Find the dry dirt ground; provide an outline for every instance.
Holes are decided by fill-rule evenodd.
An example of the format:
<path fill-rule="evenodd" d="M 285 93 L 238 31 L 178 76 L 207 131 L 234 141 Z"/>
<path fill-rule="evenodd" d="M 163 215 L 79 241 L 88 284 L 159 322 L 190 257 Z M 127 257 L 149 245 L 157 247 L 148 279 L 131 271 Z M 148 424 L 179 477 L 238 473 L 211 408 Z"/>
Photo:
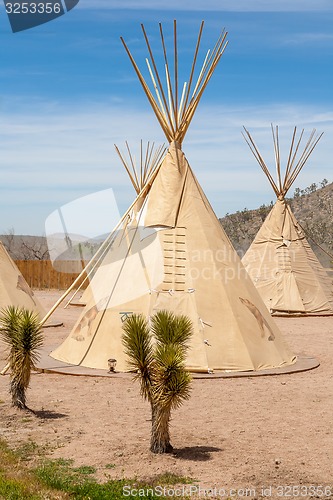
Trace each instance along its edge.
<path fill-rule="evenodd" d="M 221 488 L 220 498 L 264 498 L 333 498 L 333 433 L 332 429 L 333 403 L 333 317 L 312 318 L 280 318 L 276 320 L 295 353 L 314 356 L 321 362 L 320 367 L 308 372 L 267 377 L 202 380 L 193 380 L 192 398 L 173 414 L 171 433 L 174 455 L 157 456 L 149 453 L 150 421 L 149 405 L 140 398 L 137 385 L 128 377 L 116 379 L 41 373 L 34 373 L 27 396 L 29 406 L 36 411 L 36 416 L 11 409 L 8 392 L 9 376 L 0 376 L 0 433 L 13 447 L 30 440 L 45 447 L 50 458 L 71 458 L 77 466 L 88 465 L 95 466 L 100 481 L 109 476 L 116 478 L 147 478 L 167 471 L 194 478 L 202 488 Z M 45 329 L 45 345 L 57 345 L 66 337 L 80 310 L 76 308 L 59 308 L 53 318 L 64 321 L 64 327 Z M 37 292 L 40 299 L 47 309 L 54 303 L 59 292 Z M 5 351 L 1 348 L 1 366 L 5 364 Z M 271 487 L 264 496 L 261 490 Z"/>

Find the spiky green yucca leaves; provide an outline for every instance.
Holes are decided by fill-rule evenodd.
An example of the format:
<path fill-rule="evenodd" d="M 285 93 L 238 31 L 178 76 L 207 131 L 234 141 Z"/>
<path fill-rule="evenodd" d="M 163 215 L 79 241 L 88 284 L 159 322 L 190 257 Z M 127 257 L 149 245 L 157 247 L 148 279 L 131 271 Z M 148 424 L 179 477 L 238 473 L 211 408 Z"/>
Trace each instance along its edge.
<path fill-rule="evenodd" d="M 160 311 L 150 319 L 151 331 L 147 322 L 142 315 L 133 315 L 127 319 L 123 326 L 123 341 L 129 360 L 130 368 L 137 371 L 135 378 L 140 380 L 141 386 L 141 394 L 151 402 L 152 417 L 151 450 L 155 453 L 163 453 L 173 451 L 170 443 L 169 428 L 171 410 L 179 407 L 190 395 L 190 388 L 191 378 L 185 367 L 185 362 L 188 343 L 192 334 L 192 323 L 186 316 L 177 316 L 167 311 Z"/>
<path fill-rule="evenodd" d="M 128 317 L 123 326 L 123 344 L 125 348 L 125 352 L 129 358 L 129 366 L 131 370 L 137 372 L 134 378 L 139 380 L 141 385 L 141 395 L 152 403 L 151 398 L 151 393 L 150 389 L 151 385 L 151 381 L 150 377 L 153 358 L 153 350 L 151 340 L 151 334 L 149 330 L 148 325 L 142 315 L 133 314 L 132 316 Z"/>
<path fill-rule="evenodd" d="M 39 350 L 43 343 L 43 336 L 38 315 L 23 308 L 10 306 L 0 311 L 0 334 L 4 342 L 9 346 L 10 350 L 8 355 L 10 371 L 10 391 L 13 406 L 23 409 L 27 408 L 26 405 L 26 391 L 30 382 L 31 371 L 39 359 Z"/>
<path fill-rule="evenodd" d="M 156 313 L 151 319 L 151 329 L 156 341 L 162 344 L 174 344 L 186 350 L 188 347 L 188 343 L 192 333 L 192 324 L 189 318 L 183 315 L 177 316 L 168 311 L 163 310 Z"/>
<path fill-rule="evenodd" d="M 164 407 L 169 406 L 172 410 L 180 407 L 183 401 L 189 399 L 190 393 L 190 387 L 189 383 L 191 379 L 190 374 L 184 368 L 184 354 L 181 347 L 171 344 L 158 346 L 155 351 L 154 389 L 154 399 Z"/>

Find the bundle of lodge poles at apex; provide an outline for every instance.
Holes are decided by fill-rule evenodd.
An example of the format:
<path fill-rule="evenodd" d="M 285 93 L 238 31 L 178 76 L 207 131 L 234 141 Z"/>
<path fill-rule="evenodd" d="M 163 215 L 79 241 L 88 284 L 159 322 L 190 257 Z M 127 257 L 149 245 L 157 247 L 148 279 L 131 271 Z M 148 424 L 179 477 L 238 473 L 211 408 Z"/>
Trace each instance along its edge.
<path fill-rule="evenodd" d="M 68 339 L 51 356 L 85 366 L 107 368 L 107 359 L 116 358 L 118 370 L 126 370 L 126 359 L 121 341 L 122 335 L 121 313 L 139 309 L 147 317 L 157 310 L 167 309 L 184 313 L 192 320 L 194 332 L 187 360 L 187 367 L 194 371 L 210 372 L 217 371 L 254 371 L 293 365 L 297 359 L 289 350 L 263 302 L 255 291 L 254 285 L 246 275 L 235 272 L 233 280 L 225 280 L 224 269 L 242 266 L 201 188 L 181 149 L 181 145 L 202 95 L 226 47 L 226 33 L 223 31 L 212 51 L 208 51 L 196 77 L 197 62 L 203 30 L 203 22 L 200 27 L 188 80 L 179 92 L 178 75 L 177 26 L 174 22 L 173 73 L 172 77 L 162 26 L 159 25 L 163 57 L 163 72 L 159 71 L 146 31 L 142 28 L 149 55 L 147 62 L 151 85 L 145 80 L 124 40 L 122 41 L 148 99 L 169 143 L 168 153 L 157 154 L 154 167 L 142 167 L 139 177 L 133 169 L 129 176 L 137 193 L 137 197 L 78 278 L 42 320 L 43 325 L 58 306 L 78 284 L 85 271 L 91 279 L 89 289 L 93 291 L 78 321 Z M 194 282 L 190 279 L 192 263 L 188 256 L 200 248 L 212 248 L 213 254 L 222 249 L 227 257 L 219 277 L 208 283 L 199 277 Z M 154 235 L 149 237 L 152 244 L 157 241 L 161 250 L 161 260 L 151 262 L 153 256 L 144 250 L 150 247 L 141 248 L 136 229 L 139 225 L 155 229 Z M 105 276 L 105 264 L 110 257 L 110 248 L 117 248 L 123 260 L 116 276 L 114 274 L 115 266 L 110 265 L 110 276 Z M 139 296 L 126 301 L 118 291 L 129 283 L 121 277 L 125 273 L 134 277 L 132 287 L 139 290 Z M 159 268 L 160 282 L 148 287 L 151 276 L 146 277 L 149 264 Z M 131 250 L 140 255 L 145 272 L 140 274 L 137 268 L 138 261 L 130 262 Z M 96 353 L 94 344 L 99 345 L 104 340 L 112 352 Z M 186 250 L 181 267 L 180 247 Z M 125 238 L 118 237 L 125 232 L 130 243 L 125 245 Z M 110 291 L 105 295 L 105 285 L 106 281 Z M 130 154 L 130 166 L 134 164 Z M 160 77 L 165 72 L 165 81 Z M 167 255 L 171 262 L 166 264 Z M 89 320 L 93 311 L 95 315 Z"/>

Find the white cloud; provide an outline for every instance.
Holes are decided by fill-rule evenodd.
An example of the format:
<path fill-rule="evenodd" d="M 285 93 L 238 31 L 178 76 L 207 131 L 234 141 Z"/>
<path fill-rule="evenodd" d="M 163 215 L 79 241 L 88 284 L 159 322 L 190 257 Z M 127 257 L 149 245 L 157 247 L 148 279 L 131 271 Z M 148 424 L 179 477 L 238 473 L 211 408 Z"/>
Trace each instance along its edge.
<path fill-rule="evenodd" d="M 140 139 L 154 141 L 159 144 L 165 140 L 148 104 L 144 111 L 111 105 L 103 106 L 97 103 L 86 103 L 81 109 L 34 102 L 35 111 L 24 109 L 2 115 L 0 122 L 0 165 L 5 173 L 2 177 L 0 202 L 1 218 L 0 233 L 13 226 L 17 233 L 43 233 L 45 218 L 56 208 L 77 198 L 102 189 L 113 188 L 121 213 L 125 210 L 134 198 L 134 192 L 113 147 L 113 142 L 122 146 L 126 139 L 137 152 Z M 208 106 L 201 103 L 184 143 L 184 151 L 218 215 L 256 206 L 269 202 L 273 197 L 271 189 L 241 135 L 243 124 L 250 130 L 268 164 L 273 159 L 270 126 L 271 121 L 280 126 L 281 148 L 289 146 L 293 126 L 297 125 L 309 132 L 313 127 L 325 132 L 323 137 L 297 182 L 297 186 L 303 187 L 326 178 L 332 182 L 330 160 L 333 156 L 333 112 L 304 105 L 295 106 L 279 104 L 263 106 Z"/>
<path fill-rule="evenodd" d="M 317 43 L 324 44 L 331 43 L 333 40 L 333 33 L 295 33 L 291 36 L 288 36 L 280 42 L 284 45 L 294 45 L 317 44 Z"/>

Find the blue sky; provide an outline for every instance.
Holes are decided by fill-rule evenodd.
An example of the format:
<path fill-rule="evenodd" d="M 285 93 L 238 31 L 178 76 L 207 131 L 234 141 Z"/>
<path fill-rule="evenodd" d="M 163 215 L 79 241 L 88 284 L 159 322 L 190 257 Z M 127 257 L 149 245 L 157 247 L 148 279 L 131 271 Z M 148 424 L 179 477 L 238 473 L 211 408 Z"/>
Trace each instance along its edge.
<path fill-rule="evenodd" d="M 173 19 L 177 19 L 180 44 L 179 60 L 186 73 L 190 65 L 200 21 L 205 20 L 203 48 L 213 47 L 221 29 L 227 28 L 229 44 L 204 94 L 183 145 L 184 151 L 218 216 L 245 208 L 255 208 L 274 199 L 271 188 L 250 152 L 241 134 L 243 124 L 250 130 L 268 164 L 274 164 L 270 122 L 280 125 L 281 147 L 285 152 L 294 124 L 310 132 L 314 127 L 325 133 L 295 185 L 301 188 L 325 178 L 332 182 L 333 134 L 333 3 L 329 0 L 234 0 L 178 1 L 80 0 L 78 6 L 65 15 L 43 26 L 13 34 L 1 3 L 0 6 L 0 166 L 1 170 L 0 233 L 14 228 L 16 234 L 43 234 L 45 219 L 53 210 L 80 197 L 108 188 L 113 189 L 121 213 L 134 199 L 134 192 L 114 150 L 114 143 L 122 146 L 127 139 L 133 149 L 138 149 L 140 139 L 163 143 L 165 139 L 119 39 L 124 37 L 140 67 L 144 67 L 146 52 L 139 24 L 144 23 L 153 43 L 158 42 L 158 22 L 162 21 L 166 34 L 171 35 Z"/>

